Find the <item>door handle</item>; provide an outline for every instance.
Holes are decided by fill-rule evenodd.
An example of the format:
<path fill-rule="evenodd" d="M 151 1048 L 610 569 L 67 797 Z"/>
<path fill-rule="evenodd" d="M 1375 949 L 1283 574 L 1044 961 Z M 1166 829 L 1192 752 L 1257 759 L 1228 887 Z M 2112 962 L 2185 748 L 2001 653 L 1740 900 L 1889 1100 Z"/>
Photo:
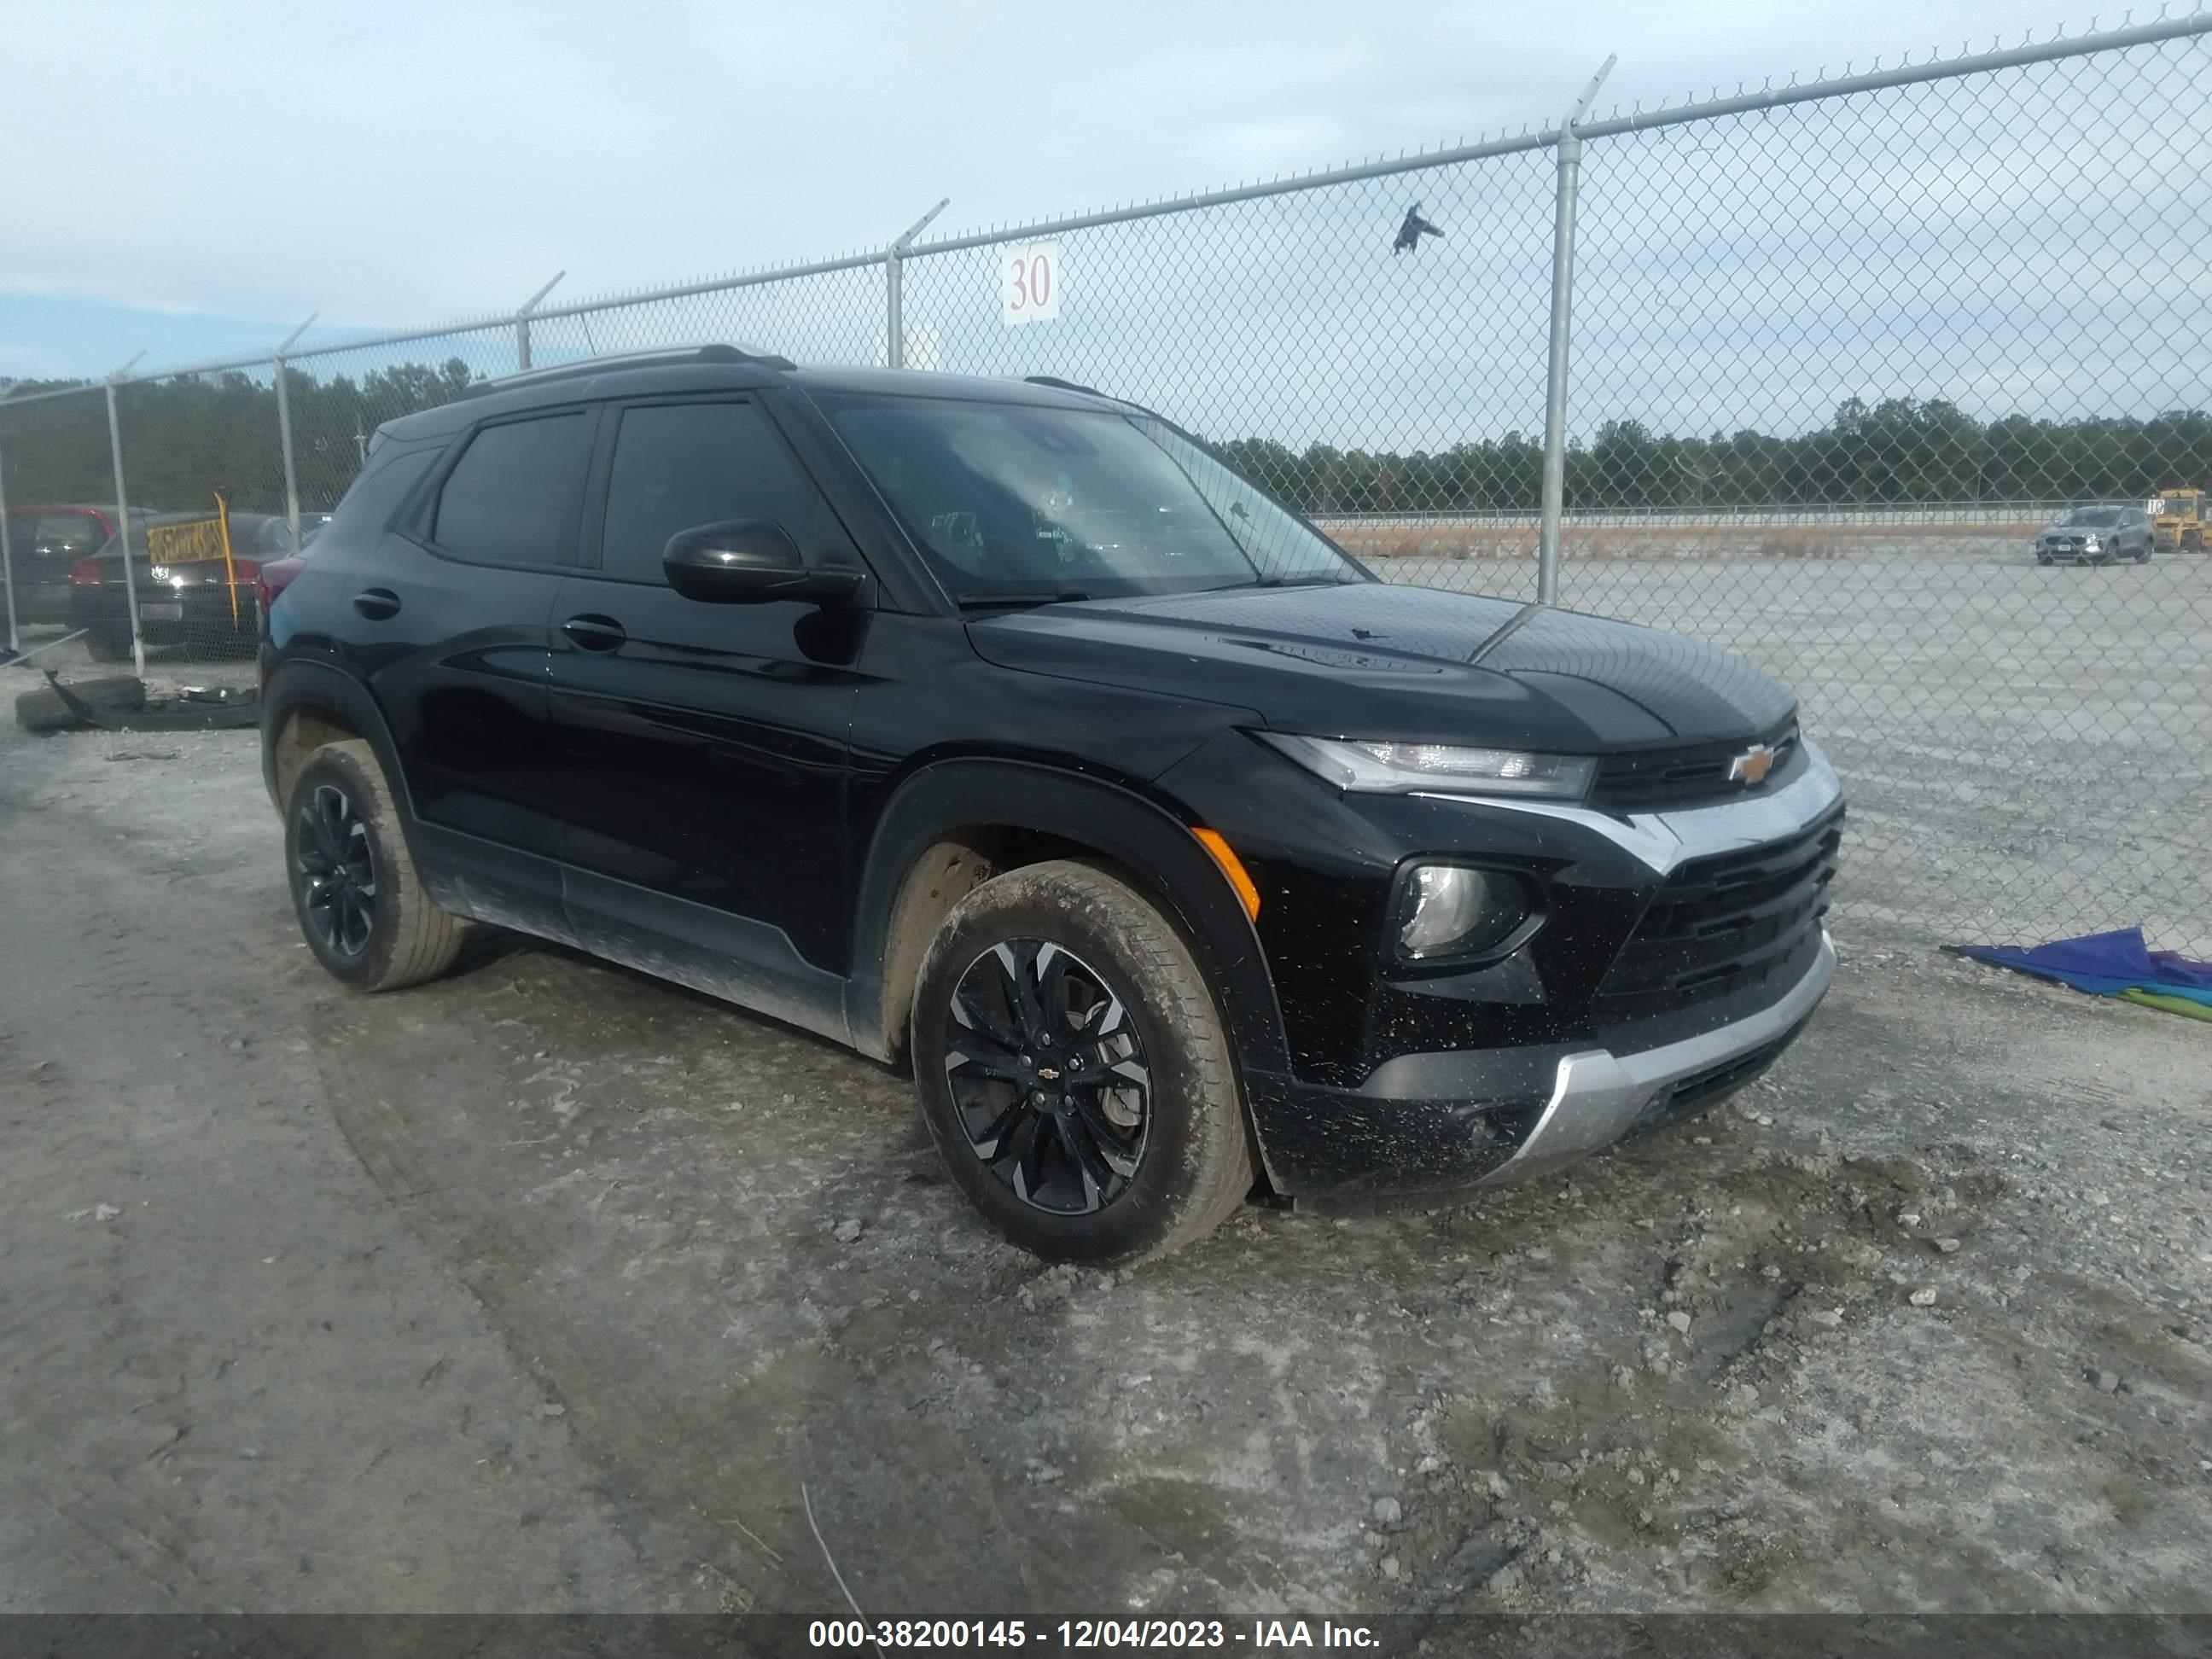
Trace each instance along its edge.
<path fill-rule="evenodd" d="M 627 639 L 626 631 L 617 621 L 604 615 L 586 614 L 570 618 L 562 625 L 563 633 L 580 649 L 599 652 L 609 652 L 617 649 Z"/>
<path fill-rule="evenodd" d="M 396 615 L 401 607 L 398 596 L 388 589 L 371 588 L 356 594 L 352 600 L 353 606 L 362 617 L 373 620 L 383 620 Z"/>

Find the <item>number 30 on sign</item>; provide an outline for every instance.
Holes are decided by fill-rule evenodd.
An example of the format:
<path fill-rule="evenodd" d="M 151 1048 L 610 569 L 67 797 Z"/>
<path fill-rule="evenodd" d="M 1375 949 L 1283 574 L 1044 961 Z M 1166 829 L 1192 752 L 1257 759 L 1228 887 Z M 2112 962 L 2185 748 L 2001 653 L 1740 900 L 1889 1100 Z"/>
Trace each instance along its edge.
<path fill-rule="evenodd" d="M 1002 319 L 1007 326 L 1056 319 L 1060 316 L 1061 295 L 1061 243 L 1056 239 L 1008 246 L 1001 249 L 1000 269 Z"/>

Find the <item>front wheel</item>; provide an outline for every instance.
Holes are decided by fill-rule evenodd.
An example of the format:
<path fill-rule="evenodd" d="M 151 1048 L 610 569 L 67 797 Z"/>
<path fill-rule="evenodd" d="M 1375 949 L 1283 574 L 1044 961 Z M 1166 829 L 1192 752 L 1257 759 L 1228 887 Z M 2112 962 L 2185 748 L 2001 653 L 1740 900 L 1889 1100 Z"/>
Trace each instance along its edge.
<path fill-rule="evenodd" d="M 952 1179 L 1012 1243 L 1048 1259 L 1097 1263 L 1123 1262 L 1165 1253 L 1208 1235 L 1244 1200 L 1254 1181 L 1238 1085 L 1220 1010 L 1191 949 L 1158 906 L 1114 875 L 1086 863 L 1054 861 L 1020 868 L 981 884 L 955 906 L 925 955 L 912 1012 L 912 1059 L 923 1113 Z"/>
<path fill-rule="evenodd" d="M 364 741 L 354 739 L 325 744 L 310 753 L 295 781 L 286 814 L 286 861 L 295 911 L 307 943 L 322 966 L 337 979 L 361 991 L 382 992 L 415 984 L 444 973 L 459 951 L 467 924 L 434 906 L 422 890 L 403 837 L 393 799 L 373 749 Z"/>

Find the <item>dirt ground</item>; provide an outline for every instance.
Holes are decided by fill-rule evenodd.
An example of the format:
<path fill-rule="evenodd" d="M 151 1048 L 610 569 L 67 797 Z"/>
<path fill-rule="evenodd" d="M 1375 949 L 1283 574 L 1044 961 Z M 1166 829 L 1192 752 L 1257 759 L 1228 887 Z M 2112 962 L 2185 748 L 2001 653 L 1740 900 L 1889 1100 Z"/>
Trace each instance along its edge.
<path fill-rule="evenodd" d="M 1655 1609 L 2212 1610 L 2212 1034 L 2191 1021 L 2023 983 L 1841 914 L 1842 971 L 1823 1015 L 1775 1075 L 1707 1121 L 1476 1206 L 1341 1222 L 1249 1208 L 1204 1247 L 1131 1273 L 1048 1270 L 987 1235 L 939 1173 L 902 1078 L 806 1036 L 557 950 L 486 938 L 449 981 L 381 999 L 341 991 L 297 942 L 251 734 L 27 736 L 9 729 L 0 760 L 0 1610 L 838 1610 L 806 1504 L 861 1606 L 874 1612 Z"/>

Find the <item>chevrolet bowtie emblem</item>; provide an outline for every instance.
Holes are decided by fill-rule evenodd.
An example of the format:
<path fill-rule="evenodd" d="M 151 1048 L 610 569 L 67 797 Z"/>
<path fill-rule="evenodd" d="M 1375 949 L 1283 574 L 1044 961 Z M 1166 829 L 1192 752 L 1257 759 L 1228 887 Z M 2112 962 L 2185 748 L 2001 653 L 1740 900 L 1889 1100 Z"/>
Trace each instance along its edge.
<path fill-rule="evenodd" d="M 1058 1080 L 1061 1074 L 1058 1070 L 1046 1067 L 1037 1067 L 1036 1074 L 1039 1079 L 1048 1082 Z"/>
<path fill-rule="evenodd" d="M 1765 779 L 1773 766 L 1777 758 L 1776 752 L 1765 744 L 1757 744 L 1733 758 L 1729 773 L 1729 781 L 1742 783 L 1747 787 L 1755 786 Z"/>

